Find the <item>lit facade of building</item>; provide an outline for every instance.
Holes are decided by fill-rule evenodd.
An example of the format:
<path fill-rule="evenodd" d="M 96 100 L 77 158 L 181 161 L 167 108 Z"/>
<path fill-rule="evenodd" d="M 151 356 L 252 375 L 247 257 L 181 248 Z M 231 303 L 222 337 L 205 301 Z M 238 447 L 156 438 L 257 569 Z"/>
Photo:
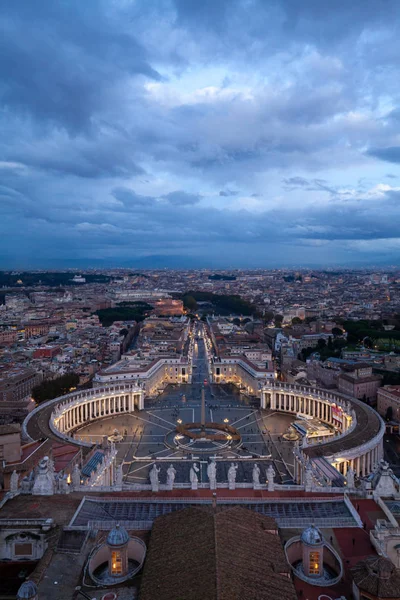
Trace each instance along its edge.
<path fill-rule="evenodd" d="M 192 379 L 192 367 L 191 363 L 187 358 L 181 357 L 161 357 L 151 361 L 141 361 L 125 356 L 122 360 L 108 368 L 96 374 L 93 380 L 94 387 L 109 385 L 120 383 L 134 383 L 140 386 L 148 396 L 153 396 L 159 393 L 169 384 L 191 383 Z"/>
<path fill-rule="evenodd" d="M 216 358 L 211 364 L 212 381 L 217 384 L 226 383 L 233 383 L 248 393 L 254 395 L 259 395 L 261 386 L 269 380 L 274 380 L 275 376 L 275 372 L 259 366 L 252 362 L 244 356 L 231 356 Z"/>

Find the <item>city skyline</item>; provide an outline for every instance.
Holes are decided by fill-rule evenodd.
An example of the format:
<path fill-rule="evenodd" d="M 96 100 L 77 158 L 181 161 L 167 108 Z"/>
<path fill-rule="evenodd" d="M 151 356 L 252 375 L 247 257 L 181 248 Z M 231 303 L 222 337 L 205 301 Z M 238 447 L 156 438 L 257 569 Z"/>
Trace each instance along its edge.
<path fill-rule="evenodd" d="M 23 0 L 0 7 L 0 20 L 4 34 L 1 41 L 0 88 L 2 139 L 0 143 L 0 268 L 130 267 L 137 268 L 249 268 L 393 265 L 400 261 L 400 240 L 397 223 L 400 216 L 400 145 L 398 39 L 396 32 L 400 9 L 397 1 L 388 0 L 379 13 L 374 0 L 351 3 L 310 0 L 299 5 L 291 0 L 206 0 L 114 1 L 53 3 L 45 0 L 38 5 Z"/>

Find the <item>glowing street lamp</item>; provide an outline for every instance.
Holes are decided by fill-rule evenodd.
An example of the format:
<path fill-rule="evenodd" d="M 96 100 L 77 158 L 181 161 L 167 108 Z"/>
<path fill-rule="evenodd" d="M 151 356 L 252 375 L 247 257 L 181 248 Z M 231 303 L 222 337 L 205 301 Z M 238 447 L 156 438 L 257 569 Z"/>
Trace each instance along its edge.
<path fill-rule="evenodd" d="M 182 424 L 182 419 L 177 419 L 177 423 L 180 424 Z"/>
<path fill-rule="evenodd" d="M 224 423 L 228 423 L 229 421 L 228 417 L 227 419 L 226 417 L 223 421 Z"/>

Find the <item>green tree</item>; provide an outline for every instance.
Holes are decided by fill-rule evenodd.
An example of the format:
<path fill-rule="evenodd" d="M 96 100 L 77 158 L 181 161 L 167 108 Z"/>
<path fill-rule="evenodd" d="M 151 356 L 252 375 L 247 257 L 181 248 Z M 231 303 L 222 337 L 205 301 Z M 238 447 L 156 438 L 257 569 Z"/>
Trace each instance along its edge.
<path fill-rule="evenodd" d="M 317 320 L 318 319 L 314 316 L 309 316 L 305 318 L 305 322 L 306 324 L 310 324 L 312 322 Z"/>
<path fill-rule="evenodd" d="M 386 421 L 390 421 L 393 420 L 393 410 L 392 406 L 388 406 L 388 407 L 386 411 L 385 417 Z"/>
<path fill-rule="evenodd" d="M 183 302 L 185 307 L 190 311 L 195 312 L 197 308 L 197 303 L 195 298 L 191 295 L 187 295 L 183 297 Z"/>
<path fill-rule="evenodd" d="M 40 403 L 41 402 L 52 399 L 65 394 L 78 386 L 79 382 L 79 376 L 74 373 L 69 373 L 52 380 L 45 380 L 32 389 L 32 396 L 36 402 Z"/>
<path fill-rule="evenodd" d="M 337 327 L 333 327 L 332 329 L 332 333 L 335 337 L 343 335 L 343 330 Z"/>
<path fill-rule="evenodd" d="M 264 320 L 265 323 L 269 323 L 273 320 L 274 316 L 274 313 L 271 311 L 266 311 L 263 316 Z"/>
<path fill-rule="evenodd" d="M 274 319 L 275 328 L 276 327 L 281 327 L 283 320 L 283 315 L 277 314 L 275 314 Z"/>
<path fill-rule="evenodd" d="M 292 325 L 295 325 L 302 324 L 302 319 L 296 316 L 297 317 L 292 318 L 292 322 L 291 320 Z"/>

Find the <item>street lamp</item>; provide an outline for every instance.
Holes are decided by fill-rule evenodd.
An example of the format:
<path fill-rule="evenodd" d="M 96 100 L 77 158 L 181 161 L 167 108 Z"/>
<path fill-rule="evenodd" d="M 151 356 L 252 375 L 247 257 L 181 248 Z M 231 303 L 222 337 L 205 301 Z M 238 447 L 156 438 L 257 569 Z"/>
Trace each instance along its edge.
<path fill-rule="evenodd" d="M 177 419 L 177 423 L 180 424 L 182 424 L 182 419 Z"/>

